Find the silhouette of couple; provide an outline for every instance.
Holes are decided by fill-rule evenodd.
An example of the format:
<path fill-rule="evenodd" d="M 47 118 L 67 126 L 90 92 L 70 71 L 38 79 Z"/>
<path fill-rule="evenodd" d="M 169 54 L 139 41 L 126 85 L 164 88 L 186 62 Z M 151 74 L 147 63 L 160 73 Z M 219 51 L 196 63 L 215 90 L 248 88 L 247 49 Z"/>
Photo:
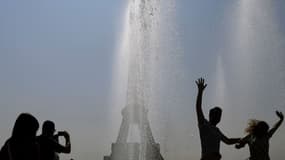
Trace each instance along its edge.
<path fill-rule="evenodd" d="M 263 121 L 253 120 L 250 121 L 249 126 L 245 131 L 249 134 L 243 138 L 229 138 L 222 133 L 217 126 L 221 119 L 222 113 L 222 109 L 218 107 L 215 107 L 209 110 L 209 120 L 205 119 L 202 109 L 202 100 L 203 92 L 207 85 L 202 77 L 196 81 L 198 89 L 197 99 L 196 104 L 196 108 L 198 123 L 199 130 L 201 142 L 201 147 L 202 151 L 201 156 L 201 160 L 221 160 L 221 155 L 219 151 L 220 147 L 220 141 L 221 141 L 228 145 L 235 144 L 237 149 L 241 148 L 248 144 L 250 152 L 249 160 L 270 160 L 269 155 L 269 140 L 282 123 L 284 118 L 282 112 L 276 111 L 276 115 L 279 117 L 279 121 L 270 129 L 267 123 Z"/>
<path fill-rule="evenodd" d="M 37 131 L 39 128 L 39 124 L 37 119 L 32 115 L 27 113 L 23 113 L 18 116 L 15 122 L 11 137 L 7 140 L 3 146 L 0 151 L 0 160 L 59 160 L 58 153 L 70 153 L 71 149 L 69 134 L 65 131 L 55 134 L 55 124 L 51 121 L 44 121 L 42 128 L 42 135 L 36 136 Z M 63 136 L 66 142 L 65 146 L 61 145 L 58 141 L 58 136 Z"/>

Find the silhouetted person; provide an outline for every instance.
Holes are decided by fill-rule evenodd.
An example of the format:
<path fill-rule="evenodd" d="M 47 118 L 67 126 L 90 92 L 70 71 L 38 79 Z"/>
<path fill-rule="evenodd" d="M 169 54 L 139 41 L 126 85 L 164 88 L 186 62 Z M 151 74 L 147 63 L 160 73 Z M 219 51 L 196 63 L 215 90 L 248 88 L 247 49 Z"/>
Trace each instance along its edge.
<path fill-rule="evenodd" d="M 54 122 L 48 120 L 43 123 L 42 129 L 42 133 L 37 139 L 40 146 L 40 154 L 41 160 L 58 160 L 59 158 L 58 153 L 70 153 L 71 151 L 70 137 L 69 134 L 65 131 L 61 131 L 56 134 L 54 134 L 55 132 L 55 126 Z M 58 138 L 59 136 L 63 136 L 65 139 L 65 146 L 61 145 L 58 140 Z"/>
<path fill-rule="evenodd" d="M 30 114 L 26 113 L 22 113 L 17 118 L 13 128 L 12 135 L 5 143 L 0 152 L 0 159 L 3 160 L 39 160 L 39 146 L 36 142 L 36 133 L 39 127 L 39 124 L 36 118 Z"/>
<path fill-rule="evenodd" d="M 269 127 L 267 123 L 263 121 L 253 120 L 252 119 L 249 123 L 248 129 L 247 127 L 245 131 L 249 134 L 247 136 L 240 140 L 238 144 L 236 144 L 236 148 L 240 149 L 241 148 L 248 144 L 250 152 L 250 156 L 249 160 L 270 160 L 269 153 L 269 140 L 276 131 L 280 126 L 283 121 L 284 117 L 282 113 L 283 112 L 280 112 L 276 111 L 276 115 L 278 116 L 280 120 L 274 125 L 272 129 L 269 130 Z"/>
<path fill-rule="evenodd" d="M 234 138 L 230 139 L 225 136 L 216 126 L 220 121 L 221 120 L 222 110 L 221 108 L 217 107 L 212 108 L 209 113 L 209 121 L 205 119 L 202 109 L 202 98 L 203 92 L 207 85 L 207 84 L 204 83 L 204 79 L 200 77 L 196 82 L 198 88 L 198 92 L 196 104 L 196 110 L 197 114 L 199 131 L 200 135 L 202 152 L 201 159 L 202 160 L 219 160 L 221 159 L 220 148 L 220 141 L 222 141 L 227 144 L 234 144 L 238 142 L 240 138 Z"/>

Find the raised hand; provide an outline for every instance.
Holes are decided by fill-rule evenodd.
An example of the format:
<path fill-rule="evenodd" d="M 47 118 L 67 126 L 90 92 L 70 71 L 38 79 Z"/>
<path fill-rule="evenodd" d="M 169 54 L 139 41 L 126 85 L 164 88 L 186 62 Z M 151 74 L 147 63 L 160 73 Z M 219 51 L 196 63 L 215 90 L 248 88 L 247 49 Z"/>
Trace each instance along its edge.
<path fill-rule="evenodd" d="M 200 78 L 196 81 L 195 81 L 197 85 L 199 91 L 202 91 L 206 88 L 207 84 L 205 84 L 205 80 L 202 78 Z"/>
<path fill-rule="evenodd" d="M 283 113 L 279 111 L 276 111 L 276 115 L 282 120 L 284 119 Z"/>
<path fill-rule="evenodd" d="M 269 130 L 269 136 L 271 137 L 276 131 L 280 126 L 282 124 L 284 117 L 282 113 L 283 112 L 277 111 L 276 110 L 276 115 L 281 119 L 272 127 L 273 128 Z"/>

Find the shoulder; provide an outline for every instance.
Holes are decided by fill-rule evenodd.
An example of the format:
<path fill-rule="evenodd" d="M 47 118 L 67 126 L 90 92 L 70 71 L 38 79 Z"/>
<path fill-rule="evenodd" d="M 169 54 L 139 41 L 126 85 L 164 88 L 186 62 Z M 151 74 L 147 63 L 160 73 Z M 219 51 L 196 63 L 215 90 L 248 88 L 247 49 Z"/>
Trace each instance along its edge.
<path fill-rule="evenodd" d="M 211 128 L 211 126 L 208 120 L 204 119 L 202 119 L 204 120 L 199 123 L 198 124 L 199 129 L 202 130 L 207 130 Z"/>
<path fill-rule="evenodd" d="M 7 140 L 6 141 L 3 146 L 2 149 L 5 148 L 10 147 L 10 146 L 13 142 L 14 141 L 10 138 Z"/>
<path fill-rule="evenodd" d="M 217 126 L 213 126 L 212 128 L 216 133 L 218 135 L 222 137 L 226 137 L 223 133 Z"/>
<path fill-rule="evenodd" d="M 208 120 L 204 118 L 199 122 L 198 121 L 198 125 L 209 125 L 210 124 Z"/>
<path fill-rule="evenodd" d="M 38 135 L 37 140 L 40 145 L 44 145 L 42 144 L 47 145 L 51 145 L 52 146 L 57 144 L 57 142 L 52 138 L 44 136 L 39 136 Z"/>
<path fill-rule="evenodd" d="M 11 140 L 10 138 L 7 140 L 6 141 L 2 147 L 0 151 L 0 159 L 9 159 L 10 146 Z"/>
<path fill-rule="evenodd" d="M 1 150 L 1 152 L 6 149 L 7 149 L 8 145 L 9 145 L 11 140 L 10 139 L 6 140 L 6 141 L 2 147 Z"/>
<path fill-rule="evenodd" d="M 41 136 L 37 136 L 36 139 L 38 143 L 43 143 L 49 140 L 48 139 L 48 138 L 44 136 L 40 135 Z"/>
<path fill-rule="evenodd" d="M 198 124 L 199 126 L 210 125 L 209 121 L 207 119 L 203 118 L 202 120 L 198 122 Z"/>

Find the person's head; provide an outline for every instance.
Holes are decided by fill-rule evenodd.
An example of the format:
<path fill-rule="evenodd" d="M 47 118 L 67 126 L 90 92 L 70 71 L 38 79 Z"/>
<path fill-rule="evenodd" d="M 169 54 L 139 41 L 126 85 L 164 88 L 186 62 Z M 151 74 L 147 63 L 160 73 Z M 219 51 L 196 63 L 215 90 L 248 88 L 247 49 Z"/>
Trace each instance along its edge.
<path fill-rule="evenodd" d="M 254 120 L 250 120 L 248 124 L 248 126 L 245 131 L 250 134 L 252 134 L 258 137 L 262 137 L 266 135 L 267 134 L 269 129 L 269 125 L 264 121 Z"/>
<path fill-rule="evenodd" d="M 35 117 L 28 113 L 21 113 L 16 120 L 15 124 L 14 125 L 12 133 L 12 137 L 13 139 L 22 140 L 31 140 L 35 139 L 37 130 L 38 130 L 39 126 L 38 120 Z"/>
<path fill-rule="evenodd" d="M 253 134 L 258 137 L 262 137 L 266 135 L 267 135 L 269 129 L 269 125 L 264 121 L 259 121 L 253 131 Z"/>
<path fill-rule="evenodd" d="M 216 125 L 220 122 L 222 114 L 222 110 L 221 108 L 216 106 L 217 107 L 212 108 L 211 110 L 210 108 L 209 115 L 209 121 L 212 125 Z"/>
<path fill-rule="evenodd" d="M 55 131 L 55 126 L 54 122 L 53 122 L 49 120 L 48 120 L 44 122 L 42 128 L 42 134 L 45 135 L 49 136 L 53 136 Z"/>

